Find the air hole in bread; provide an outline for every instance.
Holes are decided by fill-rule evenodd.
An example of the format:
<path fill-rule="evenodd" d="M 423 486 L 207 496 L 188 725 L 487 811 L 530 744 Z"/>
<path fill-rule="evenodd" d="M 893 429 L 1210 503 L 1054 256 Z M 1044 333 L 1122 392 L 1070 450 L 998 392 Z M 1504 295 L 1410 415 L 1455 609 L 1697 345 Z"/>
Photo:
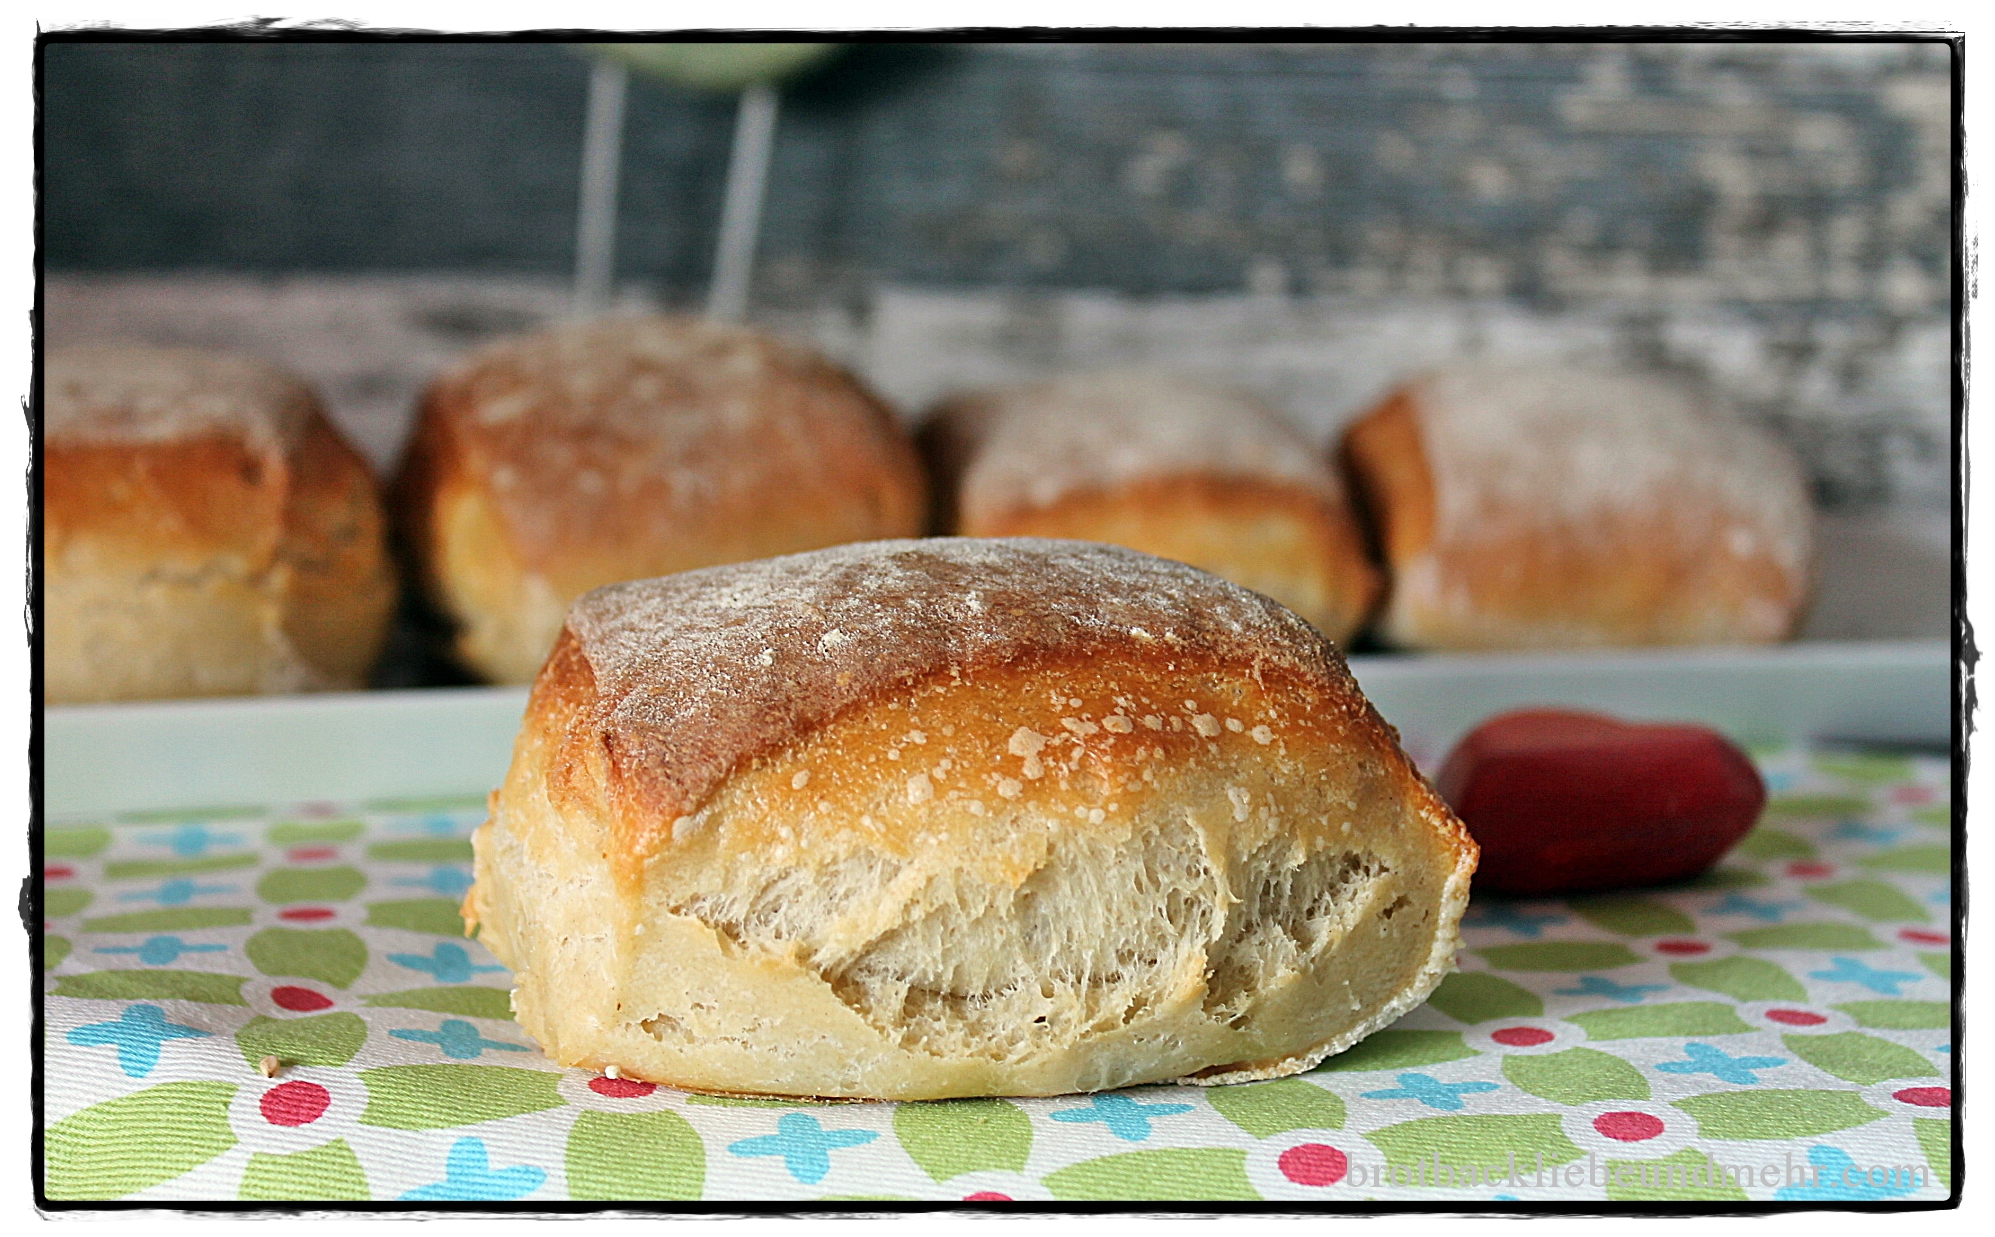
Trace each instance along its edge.
<path fill-rule="evenodd" d="M 689 1042 L 694 1038 L 692 1032 L 677 1019 L 668 1014 L 660 1013 L 640 1021 L 639 1026 L 646 1032 L 662 1042 L 680 1041 Z"/>
<path fill-rule="evenodd" d="M 1296 863 L 1290 857 L 1291 845 L 1281 839 L 1259 848 L 1243 867 L 1242 876 L 1253 883 L 1230 909 L 1225 933 L 1212 950 L 1204 1009 L 1209 1016 L 1239 1026 L 1256 993 L 1279 982 L 1284 974 L 1301 971 L 1357 926 L 1391 869 L 1370 852 L 1321 851 Z"/>

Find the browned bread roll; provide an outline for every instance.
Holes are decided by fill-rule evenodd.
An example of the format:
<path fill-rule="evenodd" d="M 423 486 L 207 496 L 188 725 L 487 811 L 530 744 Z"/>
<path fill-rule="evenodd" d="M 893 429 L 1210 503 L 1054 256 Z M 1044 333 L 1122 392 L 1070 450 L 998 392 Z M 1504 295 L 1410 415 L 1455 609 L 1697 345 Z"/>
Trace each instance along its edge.
<path fill-rule="evenodd" d="M 1106 542 L 1189 563 L 1276 598 L 1340 641 L 1357 629 L 1374 601 L 1380 582 L 1341 484 L 1318 452 L 1272 409 L 1245 394 L 1167 375 L 1112 371 L 955 399 L 938 410 L 924 429 L 923 441 L 937 472 L 945 530 L 978 537 L 1030 536 Z"/>
<path fill-rule="evenodd" d="M 45 687 L 49 704 L 358 687 L 382 648 L 395 593 L 378 491 L 365 463 L 328 422 L 307 386 L 286 373 L 244 358 L 211 352 L 125 347 L 51 349 L 44 381 Z"/>
<path fill-rule="evenodd" d="M 1293 1073 L 1345 1048 L 1424 999 L 1451 965 L 1477 850 L 1317 631 L 1272 601 L 1189 567 L 1110 546 L 1067 541 L 943 539 L 869 543 L 607 587 L 580 598 L 533 690 L 511 768 L 474 840 L 476 879 L 463 913 L 514 972 L 516 1017 L 555 1061 L 698 1090 L 891 1099 L 1087 1091 L 1169 1079 L 1220 1083 Z"/>
<path fill-rule="evenodd" d="M 528 682 L 542 664 L 573 598 L 602 584 L 854 541 L 918 532 L 926 495 L 918 460 L 884 406 L 849 376 L 817 355 L 746 330 L 690 319 L 625 317 L 557 328 L 487 348 L 435 384 L 423 403 L 398 487 L 397 505 L 427 591 L 459 626 L 458 652 L 473 669 L 496 682 Z"/>
<path fill-rule="evenodd" d="M 1379 631 L 1394 644 L 1438 650 L 1770 642 L 1789 636 L 1801 619 L 1812 581 L 1813 512 L 1804 477 L 1790 453 L 1770 436 L 1656 378 L 1559 367 L 1462 366 L 1410 380 L 1347 430 L 1341 446 L 1378 533 L 1392 580 Z"/>

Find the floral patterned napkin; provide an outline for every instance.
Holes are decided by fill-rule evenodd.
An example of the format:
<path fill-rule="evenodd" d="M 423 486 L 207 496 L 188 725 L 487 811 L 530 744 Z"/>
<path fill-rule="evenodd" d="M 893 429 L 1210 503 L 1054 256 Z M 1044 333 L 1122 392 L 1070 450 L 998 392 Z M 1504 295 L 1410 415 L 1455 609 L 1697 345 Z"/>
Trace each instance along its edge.
<path fill-rule="evenodd" d="M 469 834 L 483 810 L 471 801 L 277 805 L 55 822 L 45 836 L 45 1185 L 50 1201 L 403 1200 L 420 1202 L 750 1200 L 1276 1200 L 1333 1206 L 1367 1201 L 1936 1200 L 1951 1190 L 1950 767 L 1942 760 L 1790 750 L 1757 753 L 1773 795 L 1765 821 L 1715 870 L 1688 887 L 1565 901 L 1475 901 L 1460 965 L 1424 1007 L 1304 1076 L 1212 1090 L 1163 1086 L 1045 1100 L 830 1104 L 720 1099 L 554 1067 L 509 1018 L 507 972 L 462 932 L 455 908 L 469 882 Z"/>

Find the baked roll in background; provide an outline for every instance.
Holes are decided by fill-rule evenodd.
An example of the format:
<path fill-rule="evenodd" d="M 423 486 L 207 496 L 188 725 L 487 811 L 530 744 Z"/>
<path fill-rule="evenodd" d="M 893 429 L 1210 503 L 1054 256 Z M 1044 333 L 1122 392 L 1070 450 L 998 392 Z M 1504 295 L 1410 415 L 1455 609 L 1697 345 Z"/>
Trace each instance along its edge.
<path fill-rule="evenodd" d="M 378 490 L 364 462 L 325 418 L 311 390 L 292 375 L 246 358 L 206 351 L 127 347 L 51 349 L 45 359 L 43 397 L 44 639 L 46 700 L 52 704 L 358 688 L 382 648 L 396 592 Z"/>
<path fill-rule="evenodd" d="M 1391 580 L 1378 631 L 1395 645 L 1434 649 L 1506 649 L 1773 642 L 1793 634 L 1812 588 L 1814 514 L 1805 478 L 1789 451 L 1769 435 L 1657 378 L 1576 368 L 1486 365 L 1445 369 L 1410 380 L 1346 430 L 1341 447 L 1383 548 Z"/>
<path fill-rule="evenodd" d="M 398 485 L 396 506 L 429 597 L 458 625 L 457 652 L 469 667 L 493 681 L 529 682 L 544 661 L 573 598 L 602 584 L 853 541 L 913 534 L 922 521 L 926 488 L 912 448 L 883 405 L 852 378 L 816 354 L 752 332 L 689 318 L 641 317 L 559 327 L 485 348 L 434 385 L 423 402 Z"/>
<path fill-rule="evenodd" d="M 698 1090 L 887 1099 L 1090 1091 L 1157 1081 L 1229 1082 L 1291 1074 L 1345 1048 L 1423 1000 L 1451 966 L 1476 851 L 1461 825 L 1423 781 L 1319 631 L 1267 599 L 1192 568 L 1108 545 L 945 538 L 855 545 L 597 589 L 579 600 L 534 687 L 509 772 L 474 840 L 476 877 L 464 915 L 513 974 L 516 1018 L 555 1061 Z"/>
<path fill-rule="evenodd" d="M 1165 374 L 1129 371 L 1080 376 L 961 397 L 936 410 L 921 435 L 938 480 L 942 530 L 977 537 L 1035 536 L 1108 542 L 1192 564 L 1280 600 L 1336 640 L 1345 640 L 1363 623 L 1381 585 L 1343 487 L 1320 453 L 1275 411 L 1244 393 Z"/>

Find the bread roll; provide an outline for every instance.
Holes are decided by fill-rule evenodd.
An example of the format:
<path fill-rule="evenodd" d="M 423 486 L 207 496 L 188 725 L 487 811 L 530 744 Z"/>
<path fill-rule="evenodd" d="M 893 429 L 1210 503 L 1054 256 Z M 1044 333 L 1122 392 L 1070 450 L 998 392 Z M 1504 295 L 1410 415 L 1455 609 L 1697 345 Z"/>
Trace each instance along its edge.
<path fill-rule="evenodd" d="M 543 663 L 573 598 L 602 584 L 841 543 L 916 533 L 923 517 L 925 487 L 913 450 L 880 401 L 820 356 L 749 331 L 693 319 L 653 318 L 608 319 L 557 328 L 489 347 L 434 385 L 424 401 L 399 485 L 398 506 L 428 593 L 458 625 L 458 654 L 472 669 L 497 682 L 528 682 Z"/>
<path fill-rule="evenodd" d="M 464 914 L 514 974 L 517 1020 L 556 1061 L 702 1091 L 889 1099 L 1089 1091 L 1163 1080 L 1226 1082 L 1295 1073 L 1352 1044 L 1422 1000 L 1451 966 L 1476 848 L 1359 692 L 1333 645 L 1270 600 L 1185 566 L 1114 547 L 1065 541 L 943 539 L 870 543 L 608 587 L 580 598 L 533 690 L 510 770 L 474 840 L 476 877 Z"/>
<path fill-rule="evenodd" d="M 326 419 L 308 387 L 286 373 L 244 358 L 211 352 L 126 347 L 51 349 L 44 381 L 45 689 L 49 704 L 357 688 L 381 650 L 395 596 L 379 494 L 364 462 Z"/>
<path fill-rule="evenodd" d="M 1109 542 L 1189 563 L 1266 594 L 1298 612 L 1335 640 L 1345 640 L 1363 621 L 1381 585 L 1342 487 L 1322 456 L 1273 410 L 1242 393 L 1155 373 L 1113 372 L 985 393 L 954 401 L 940 409 L 923 432 L 943 492 L 945 530 L 978 537 L 1032 536 Z"/>
<path fill-rule="evenodd" d="M 1770 436 L 1660 380 L 1627 374 L 1549 367 L 1466 366 L 1428 374 L 1407 383 L 1347 430 L 1342 447 L 1379 535 L 1392 580 L 1380 634 L 1398 645 L 1438 650 L 1771 642 L 1788 637 L 1799 623 L 1811 587 L 1813 513 L 1804 478 L 1790 453 Z"/>

